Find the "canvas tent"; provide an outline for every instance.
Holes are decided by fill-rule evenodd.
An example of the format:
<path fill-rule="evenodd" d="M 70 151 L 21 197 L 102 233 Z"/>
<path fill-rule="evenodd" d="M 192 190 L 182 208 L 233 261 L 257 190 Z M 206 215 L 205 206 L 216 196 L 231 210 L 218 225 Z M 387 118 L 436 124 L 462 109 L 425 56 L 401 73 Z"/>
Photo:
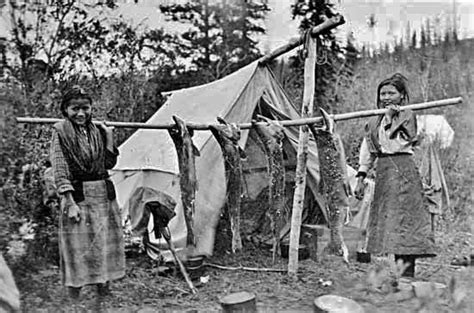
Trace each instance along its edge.
<path fill-rule="evenodd" d="M 216 117 L 220 116 L 229 122 L 238 123 L 250 122 L 255 114 L 265 115 L 273 119 L 298 119 L 299 114 L 269 69 L 255 62 L 219 80 L 203 85 L 171 92 L 167 102 L 146 122 L 150 124 L 165 123 L 172 123 L 172 116 L 176 115 L 187 121 L 195 123 L 216 123 Z M 172 140 L 166 130 L 139 129 L 119 147 L 120 153 L 117 164 L 112 172 L 112 178 L 116 186 L 119 202 L 125 216 L 129 211 L 129 198 L 138 187 L 149 187 L 171 196 L 176 202 L 176 216 L 169 224 L 172 236 L 177 247 L 185 247 L 186 237 L 186 229 L 181 205 L 177 156 Z M 223 160 L 220 148 L 210 131 L 194 131 L 193 142 L 200 152 L 200 156 L 196 158 L 196 168 L 198 183 L 195 205 L 194 228 L 197 244 L 194 254 L 212 255 L 214 243 L 215 228 L 226 199 L 226 185 Z M 252 130 L 243 130 L 240 145 L 247 151 L 248 159 L 243 163 L 247 197 L 255 197 L 267 184 L 265 168 L 266 162 L 262 150 L 258 147 Z M 324 207 L 323 200 L 317 193 L 319 177 L 316 146 L 313 139 L 309 144 L 307 185 L 313 194 L 320 207 Z M 287 160 L 287 169 L 292 167 L 291 160 L 295 159 L 298 140 L 298 127 L 286 127 L 285 132 L 288 139 L 285 145 Z M 151 233 L 150 241 L 159 245 L 160 241 L 155 239 Z M 350 168 L 350 175 L 354 176 L 354 170 Z M 153 226 L 149 225 L 150 231 Z"/>

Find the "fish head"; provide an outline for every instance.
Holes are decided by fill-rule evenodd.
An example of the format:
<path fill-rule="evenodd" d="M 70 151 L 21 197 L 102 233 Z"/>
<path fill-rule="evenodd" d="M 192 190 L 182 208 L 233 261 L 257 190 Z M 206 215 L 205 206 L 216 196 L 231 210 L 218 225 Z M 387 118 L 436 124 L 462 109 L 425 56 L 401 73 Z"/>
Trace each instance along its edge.
<path fill-rule="evenodd" d="M 263 135 L 267 137 L 273 138 L 279 141 L 283 140 L 284 136 L 284 129 L 283 127 L 278 121 L 270 119 L 264 116 L 259 115 L 258 117 L 260 121 L 263 121 L 267 123 L 263 124 L 254 124 Z"/>
<path fill-rule="evenodd" d="M 240 140 L 241 136 L 241 131 L 239 127 L 234 123 L 229 123 L 222 118 L 221 117 L 217 117 L 217 121 L 218 121 L 220 125 L 212 126 L 211 124 L 211 128 L 213 128 L 219 132 L 221 136 L 222 136 L 234 142 L 238 142 Z"/>
<path fill-rule="evenodd" d="M 175 127 L 182 137 L 184 137 L 188 132 L 192 137 L 192 133 L 194 132 L 189 132 L 185 122 L 184 120 L 175 115 L 172 116 L 172 117 L 175 123 Z"/>
<path fill-rule="evenodd" d="M 322 117 L 325 130 L 326 131 L 330 133 L 334 133 L 335 126 L 335 122 L 333 118 L 329 113 L 324 110 L 325 109 L 320 108 L 319 110 L 320 110 Z"/>

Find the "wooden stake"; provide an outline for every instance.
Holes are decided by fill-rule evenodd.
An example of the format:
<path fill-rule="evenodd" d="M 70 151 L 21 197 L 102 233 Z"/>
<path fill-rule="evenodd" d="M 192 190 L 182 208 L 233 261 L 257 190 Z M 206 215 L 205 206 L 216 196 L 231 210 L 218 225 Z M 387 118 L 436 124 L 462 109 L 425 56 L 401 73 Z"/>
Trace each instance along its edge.
<path fill-rule="evenodd" d="M 171 234 L 168 228 L 163 228 L 162 233 L 162 234 L 164 238 L 168 244 L 170 250 L 175 260 L 178 265 L 181 272 L 192 293 L 195 294 L 197 293 L 197 289 L 194 286 L 187 272 L 185 267 L 182 262 L 177 255 L 174 245 L 171 239 Z"/>
<path fill-rule="evenodd" d="M 408 105 L 401 107 L 401 111 L 408 110 L 416 111 L 459 104 L 463 102 L 463 97 L 457 97 L 455 98 L 451 98 L 427 102 Z M 119 128 L 132 128 L 155 129 L 169 129 L 175 127 L 175 123 L 157 124 L 151 124 L 135 122 L 117 122 L 105 121 L 104 123 L 108 126 Z M 340 114 L 330 115 L 335 121 L 346 120 L 368 117 L 385 114 L 386 109 L 370 109 L 372 110 L 367 110 L 344 113 Z M 285 127 L 307 125 L 317 123 L 322 121 L 322 117 L 315 117 L 290 120 L 283 120 L 278 123 Z M 46 118 L 24 117 L 17 117 L 16 119 L 17 123 L 40 124 L 53 124 L 63 120 L 58 118 Z M 207 124 L 199 123 L 194 123 L 190 122 L 186 124 L 188 129 L 199 130 L 209 130 L 211 125 L 220 125 L 208 123 Z M 252 123 L 242 123 L 237 125 L 241 129 L 250 129 L 253 127 Z M 100 121 L 94 121 L 94 123 L 100 123 Z"/>
<path fill-rule="evenodd" d="M 309 133 L 307 125 L 300 126 L 299 137 L 299 141 L 297 153 L 297 166 L 295 176 L 295 189 L 291 219 L 290 242 L 289 251 L 288 274 L 290 276 L 295 277 L 298 269 L 298 250 L 299 246 L 300 230 L 304 200 L 304 196 L 306 184 L 306 166 L 308 149 Z M 305 62 L 304 73 L 304 90 L 301 117 L 312 117 L 313 110 L 315 79 L 316 47 L 316 39 L 309 36 L 306 48 L 308 52 Z"/>

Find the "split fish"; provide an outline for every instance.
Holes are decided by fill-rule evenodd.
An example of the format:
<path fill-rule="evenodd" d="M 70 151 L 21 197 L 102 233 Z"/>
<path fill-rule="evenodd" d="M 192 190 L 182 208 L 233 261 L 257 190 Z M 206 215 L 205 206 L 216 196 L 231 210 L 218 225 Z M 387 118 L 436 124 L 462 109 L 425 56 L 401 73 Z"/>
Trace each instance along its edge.
<path fill-rule="evenodd" d="M 267 123 L 259 123 L 252 121 L 253 126 L 263 144 L 268 163 L 269 187 L 269 207 L 265 214 L 270 222 L 270 225 L 273 238 L 273 262 L 275 262 L 276 255 L 280 253 L 280 231 L 284 224 L 283 213 L 285 205 L 285 172 L 283 154 L 283 141 L 285 134 L 282 126 L 277 121 L 273 121 L 262 117 Z"/>
<path fill-rule="evenodd" d="M 241 132 L 236 124 L 228 123 L 223 119 L 219 117 L 217 119 L 220 124 L 218 125 L 211 125 L 210 129 L 221 148 L 223 154 L 225 170 L 225 175 L 227 182 L 227 205 L 230 221 L 230 225 L 232 236 L 232 253 L 242 250 L 242 242 L 240 234 L 240 222 L 241 200 L 243 188 L 243 183 L 242 164 L 241 159 L 246 157 L 245 153 L 238 143 L 241 137 Z"/>
<path fill-rule="evenodd" d="M 324 110 L 320 109 L 323 119 L 323 127 L 317 128 L 313 125 L 308 125 L 315 139 L 317 145 L 320 170 L 320 174 L 327 202 L 327 213 L 330 232 L 330 241 L 326 249 L 329 253 L 343 256 L 344 260 L 348 263 L 348 250 L 343 239 L 342 232 L 344 213 L 348 210 L 349 204 L 349 197 L 352 193 L 350 187 L 348 177 L 344 150 L 341 138 L 335 129 L 335 123 L 332 117 Z"/>
<path fill-rule="evenodd" d="M 195 246 L 196 242 L 193 225 L 193 217 L 195 213 L 195 198 L 198 185 L 197 182 L 195 162 L 195 156 L 200 156 L 199 151 L 192 142 L 193 130 L 187 128 L 185 121 L 176 116 L 173 116 L 176 126 L 168 130 L 169 133 L 174 143 L 177 152 L 180 175 L 180 185 L 183 208 L 186 226 L 187 228 L 187 246 Z"/>

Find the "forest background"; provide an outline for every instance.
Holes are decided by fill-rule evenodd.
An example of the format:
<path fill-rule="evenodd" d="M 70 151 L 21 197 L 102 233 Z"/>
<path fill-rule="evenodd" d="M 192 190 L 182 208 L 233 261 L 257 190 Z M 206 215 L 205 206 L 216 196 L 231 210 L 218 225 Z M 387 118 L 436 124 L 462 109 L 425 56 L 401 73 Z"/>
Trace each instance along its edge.
<path fill-rule="evenodd" d="M 22 116 L 59 117 L 58 100 L 62 91 L 69 86 L 80 83 L 93 93 L 95 116 L 99 120 L 144 122 L 165 102 L 162 92 L 203 84 L 223 77 L 262 56 L 255 38 L 266 31 L 260 22 L 269 8 L 264 5 L 246 1 L 228 1 L 226 5 L 191 0 L 188 4 L 162 6 L 161 10 L 171 20 L 189 23 L 192 27 L 180 34 L 170 34 L 161 29 L 138 30 L 125 22 L 118 20 L 104 22 L 100 17 L 101 10 L 115 10 L 113 1 L 101 1 L 87 6 L 76 1 L 58 1 L 48 4 L 12 5 L 11 13 L 14 24 L 11 41 L 2 42 L 0 53 L 2 72 L 0 107 L 2 114 L 1 125 L 0 221 L 0 249 L 18 277 L 38 270 L 49 264 L 57 264 L 57 212 L 44 203 L 44 184 L 42 177 L 49 151 L 50 126 L 17 124 L 14 118 Z M 460 96 L 465 100 L 461 105 L 433 110 L 425 113 L 444 115 L 455 131 L 453 145 L 441 152 L 441 160 L 451 197 L 451 206 L 443 211 L 438 229 L 448 237 L 460 232 L 472 233 L 473 179 L 473 93 L 474 61 L 472 57 L 474 39 L 459 39 L 455 28 L 447 28 L 441 33 L 429 22 L 419 30 L 413 30 L 410 36 L 384 45 L 373 51 L 355 45 L 350 35 L 344 43 L 337 41 L 333 32 L 318 38 L 318 61 L 316 76 L 315 104 L 335 113 L 374 108 L 377 82 L 396 72 L 403 73 L 410 81 L 411 102 L 415 103 Z M 303 57 L 298 53 L 286 60 L 275 60 L 270 66 L 295 105 L 301 106 L 303 89 Z M 301 18 L 301 32 L 336 13 L 326 1 L 297 1 L 288 14 Z M 364 119 L 338 123 L 349 165 L 356 166 Z M 129 137 L 133 130 L 116 129 L 116 138 L 119 144 Z M 24 18 L 30 14 L 37 16 L 36 23 L 30 25 Z"/>

